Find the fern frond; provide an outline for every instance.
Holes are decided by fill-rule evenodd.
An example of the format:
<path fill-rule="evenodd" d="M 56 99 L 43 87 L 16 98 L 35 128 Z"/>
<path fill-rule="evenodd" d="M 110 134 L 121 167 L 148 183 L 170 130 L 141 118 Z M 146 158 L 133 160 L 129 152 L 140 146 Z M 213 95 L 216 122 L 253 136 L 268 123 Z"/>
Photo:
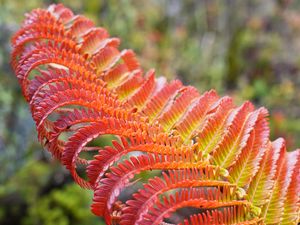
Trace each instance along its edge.
<path fill-rule="evenodd" d="M 299 220 L 300 197 L 300 171 L 299 167 L 300 161 L 300 155 L 298 150 L 297 152 L 293 152 L 289 153 L 289 157 L 290 161 L 296 160 L 294 161 L 296 162 L 290 162 L 294 165 L 292 167 L 291 165 L 291 170 L 290 174 L 291 174 L 290 180 L 288 180 L 287 189 L 285 199 L 283 206 L 284 207 L 283 212 L 283 217 L 281 221 L 281 224 L 286 224 L 297 223 L 297 220 Z"/>
<path fill-rule="evenodd" d="M 284 205 L 286 197 L 289 184 L 292 184 L 298 180 L 291 180 L 291 176 L 293 172 L 294 168 L 296 164 L 299 160 L 299 156 L 298 152 L 294 152 L 289 154 L 285 153 L 284 155 L 285 159 L 281 164 L 278 170 L 280 172 L 276 178 L 270 200 L 267 203 L 263 208 L 263 215 L 264 213 L 266 223 L 271 224 L 281 223 L 282 218 L 284 211 Z M 296 200 L 299 196 L 296 195 L 292 197 Z M 300 184 L 294 184 L 298 186 Z"/>
<path fill-rule="evenodd" d="M 258 165 L 266 149 L 268 141 L 269 133 L 268 124 L 266 120 L 267 112 L 264 108 L 256 111 L 250 116 L 253 121 L 255 125 L 255 129 L 252 127 L 246 144 L 238 158 L 234 164 L 230 167 L 229 172 L 232 178 L 231 182 L 236 183 L 240 187 L 244 187 L 248 184 L 259 169 Z"/>
<path fill-rule="evenodd" d="M 169 83 L 164 77 L 156 78 L 154 69 L 144 73 L 133 50 L 119 50 L 120 39 L 110 36 L 106 29 L 94 27 L 94 23 L 83 16 L 75 16 L 70 9 L 59 4 L 50 6 L 47 10 L 37 9 L 28 14 L 21 28 L 12 38 L 12 65 L 21 86 L 26 100 L 29 104 L 37 128 L 39 140 L 70 172 L 79 185 L 94 191 L 92 212 L 104 218 L 107 224 L 174 224 L 174 223 L 199 225 L 206 224 L 295 224 L 299 223 L 300 161 L 300 150 L 286 154 L 284 139 L 279 139 L 273 142 L 269 141 L 268 112 L 263 108 L 256 109 L 249 101 L 239 107 L 234 105 L 232 99 L 226 96 L 221 99 L 214 90 L 200 94 L 194 87 L 186 86 L 176 80 Z M 140 173 L 155 171 L 155 177 L 149 176 L 138 191 L 135 187 L 141 184 Z M 106 134 L 114 137 L 109 146 L 103 146 L 97 141 Z M 173 217 L 182 209 L 194 208 L 186 217 Z M 130 188 L 134 193 L 125 200 L 120 195 Z"/>
<path fill-rule="evenodd" d="M 219 174 L 218 170 L 212 167 L 206 167 L 202 169 L 171 170 L 167 171 L 169 172 L 164 172 L 162 178 L 158 177 L 149 180 L 149 183 L 145 184 L 143 189 L 140 189 L 137 193 L 133 195 L 134 200 L 129 200 L 125 203 L 129 206 L 122 210 L 122 214 L 120 224 L 126 225 L 140 223 L 144 216 L 149 210 L 149 208 L 158 198 L 158 196 L 164 193 L 173 189 L 195 187 L 233 187 L 235 186 L 226 181 L 222 181 L 218 180 Z"/>
<path fill-rule="evenodd" d="M 181 208 L 187 207 L 204 208 L 209 210 L 214 209 L 218 209 L 222 208 L 243 206 L 247 208 L 248 201 L 238 201 L 230 199 L 230 189 L 225 188 L 221 190 L 220 188 L 207 190 L 192 188 L 188 189 L 182 189 L 168 196 L 169 197 L 163 196 L 161 201 L 159 200 L 152 206 L 144 217 L 139 224 L 159 224 L 166 218 L 170 217 L 172 213 Z"/>
<path fill-rule="evenodd" d="M 244 206 L 239 206 L 237 207 L 228 207 L 221 211 L 216 210 L 208 211 L 204 213 L 195 214 L 190 216 L 189 219 L 185 219 L 183 223 L 180 223 L 180 225 L 220 225 L 227 224 L 244 225 L 263 224 L 262 220 L 258 218 L 254 218 L 250 220 L 247 220 Z"/>

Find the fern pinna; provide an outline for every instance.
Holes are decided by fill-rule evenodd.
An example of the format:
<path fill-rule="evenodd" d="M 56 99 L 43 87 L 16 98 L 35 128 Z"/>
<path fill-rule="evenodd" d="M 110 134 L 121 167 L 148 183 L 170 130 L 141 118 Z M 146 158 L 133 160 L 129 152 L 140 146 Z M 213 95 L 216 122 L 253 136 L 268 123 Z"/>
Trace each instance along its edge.
<path fill-rule="evenodd" d="M 299 221 L 300 165 L 300 151 L 286 152 L 284 139 L 269 141 L 268 113 L 265 108 L 256 109 L 249 101 L 237 108 L 230 97 L 220 97 L 213 90 L 200 94 L 193 86 L 185 86 L 177 80 L 168 83 L 164 77 L 155 78 L 154 69 L 144 73 L 132 50 L 118 50 L 120 39 L 110 37 L 106 29 L 94 27 L 93 22 L 81 15 L 75 16 L 71 10 L 60 4 L 50 6 L 47 10 L 37 9 L 28 14 L 21 28 L 12 39 L 12 66 L 17 76 L 36 123 L 39 140 L 70 172 L 79 185 L 93 190 L 94 194 L 91 210 L 95 214 L 104 218 L 107 224 L 131 225 L 136 224 L 183 224 L 187 225 L 216 224 L 295 224 Z M 103 146 L 101 142 L 106 135 L 111 135 L 112 142 Z"/>

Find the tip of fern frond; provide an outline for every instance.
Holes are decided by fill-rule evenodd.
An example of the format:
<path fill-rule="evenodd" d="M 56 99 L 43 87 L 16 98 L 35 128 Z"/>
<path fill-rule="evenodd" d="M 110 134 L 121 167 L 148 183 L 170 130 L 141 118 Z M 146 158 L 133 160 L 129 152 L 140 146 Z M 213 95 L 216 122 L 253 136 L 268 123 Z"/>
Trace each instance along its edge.
<path fill-rule="evenodd" d="M 245 198 L 246 194 L 246 191 L 242 188 L 238 187 L 236 191 L 236 192 L 238 199 L 242 199 Z"/>
<path fill-rule="evenodd" d="M 262 211 L 260 207 L 254 206 L 252 203 L 250 206 L 250 212 L 255 216 L 259 217 L 260 216 Z"/>

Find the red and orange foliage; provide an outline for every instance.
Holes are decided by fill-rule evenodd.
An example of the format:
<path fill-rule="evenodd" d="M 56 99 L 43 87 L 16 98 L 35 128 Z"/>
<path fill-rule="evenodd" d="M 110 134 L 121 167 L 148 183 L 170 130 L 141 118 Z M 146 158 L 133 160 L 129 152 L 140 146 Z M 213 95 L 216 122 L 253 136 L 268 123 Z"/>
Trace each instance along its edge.
<path fill-rule="evenodd" d="M 61 5 L 51 5 L 47 10 L 37 9 L 28 14 L 21 28 L 12 39 L 12 66 L 22 87 L 23 93 L 30 106 L 33 118 L 36 123 L 39 140 L 70 172 L 79 185 L 95 191 L 91 208 L 93 213 L 104 218 L 107 224 L 131 225 L 136 224 L 225 224 L 295 224 L 299 221 L 300 165 L 300 151 L 286 152 L 284 139 L 279 139 L 273 142 L 269 141 L 268 113 L 265 108 L 256 109 L 249 101 L 237 108 L 230 97 L 220 97 L 213 90 L 200 94 L 193 86 L 185 86 L 177 80 L 168 83 L 164 77 L 156 78 L 154 70 L 144 73 L 132 50 L 118 50 L 120 39 L 112 38 L 104 28 L 95 28 L 93 22 L 81 15 L 75 16 L 71 10 Z M 105 146 L 100 143 L 107 134 L 112 137 L 111 145 Z"/>

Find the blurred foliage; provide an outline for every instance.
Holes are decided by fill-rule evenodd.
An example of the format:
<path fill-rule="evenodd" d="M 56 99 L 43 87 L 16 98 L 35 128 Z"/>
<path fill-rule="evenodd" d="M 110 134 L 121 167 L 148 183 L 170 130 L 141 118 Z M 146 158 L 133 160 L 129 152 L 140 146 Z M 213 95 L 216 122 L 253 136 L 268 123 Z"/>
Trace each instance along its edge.
<path fill-rule="evenodd" d="M 12 225 L 20 224 L 21 225 L 54 225 L 65 225 L 72 224 L 76 225 L 93 224 L 100 224 L 96 217 L 93 216 L 87 208 L 88 208 L 92 198 L 92 193 L 82 191 L 79 186 L 72 182 L 69 185 L 70 180 L 65 172 L 60 170 L 58 164 L 44 161 L 29 160 L 19 171 L 6 182 L 6 184 L 0 187 L 0 198 L 1 206 L 6 206 L 0 208 L 0 220 L 1 224 Z"/>
<path fill-rule="evenodd" d="M 269 109 L 272 132 L 272 139 L 282 136 L 286 138 L 289 151 L 300 145 L 300 2 L 289 0 L 226 0 L 222 1 L 212 0 L 126 0 L 91 0 L 87 1 L 65 0 L 62 3 L 71 8 L 77 13 L 83 14 L 110 31 L 111 35 L 120 37 L 122 41 L 122 48 L 133 48 L 145 69 L 156 68 L 158 74 L 163 74 L 170 79 L 179 78 L 185 83 L 194 85 L 202 92 L 214 88 L 222 95 L 232 95 L 238 104 L 248 99 L 258 106 L 264 106 Z M 39 0 L 0 0 L 0 149 L 0 224 L 34 224 L 56 225 L 75 224 L 102 224 L 87 210 L 91 197 L 89 193 L 70 183 L 71 179 L 64 169 L 52 161 L 47 153 L 43 151 L 37 142 L 33 123 L 27 106 L 24 101 L 18 84 L 9 66 L 10 36 L 16 31 L 26 12 L 38 7 L 44 8 L 57 1 Z"/>

